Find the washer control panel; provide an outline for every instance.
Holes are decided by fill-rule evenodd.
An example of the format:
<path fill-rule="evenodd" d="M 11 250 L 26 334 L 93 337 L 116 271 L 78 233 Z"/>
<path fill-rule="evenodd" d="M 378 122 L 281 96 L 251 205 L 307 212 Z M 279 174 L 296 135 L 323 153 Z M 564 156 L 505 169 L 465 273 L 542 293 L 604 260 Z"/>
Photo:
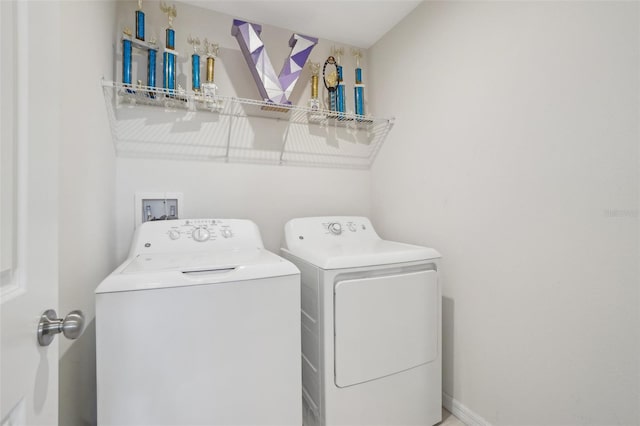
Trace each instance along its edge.
<path fill-rule="evenodd" d="M 172 225 L 167 229 L 166 234 L 170 240 L 189 239 L 201 243 L 215 240 L 218 238 L 234 238 L 234 233 L 232 224 L 225 220 L 207 219 L 189 219 L 182 221 L 176 221 L 168 222 Z"/>
<path fill-rule="evenodd" d="M 182 219 L 173 220 L 146 222 L 139 226 L 135 234 L 132 249 L 136 253 L 191 251 L 211 250 L 227 248 L 263 248 L 261 237 L 258 228 L 252 221 L 233 219 Z"/>

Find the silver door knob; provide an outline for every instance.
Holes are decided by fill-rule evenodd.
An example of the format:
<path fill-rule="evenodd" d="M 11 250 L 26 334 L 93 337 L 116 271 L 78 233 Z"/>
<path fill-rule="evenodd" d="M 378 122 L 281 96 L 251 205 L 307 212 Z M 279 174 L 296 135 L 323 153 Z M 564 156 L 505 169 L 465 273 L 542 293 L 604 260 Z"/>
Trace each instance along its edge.
<path fill-rule="evenodd" d="M 55 310 L 49 309 L 43 313 L 39 321 L 37 333 L 38 341 L 41 346 L 48 346 L 53 340 L 56 334 L 63 333 L 66 338 L 71 339 L 77 339 L 82 333 L 84 328 L 85 322 L 83 313 L 79 310 L 75 310 L 71 312 L 63 319 L 58 318 Z"/>

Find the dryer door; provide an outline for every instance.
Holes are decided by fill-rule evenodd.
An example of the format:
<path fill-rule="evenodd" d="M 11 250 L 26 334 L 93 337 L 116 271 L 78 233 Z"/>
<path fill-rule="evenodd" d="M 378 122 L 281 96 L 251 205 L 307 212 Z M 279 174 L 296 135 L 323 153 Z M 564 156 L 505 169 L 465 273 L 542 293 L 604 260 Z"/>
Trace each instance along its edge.
<path fill-rule="evenodd" d="M 338 387 L 346 387 L 396 373 L 435 360 L 437 356 L 440 304 L 436 270 L 428 270 L 417 272 L 388 276 L 338 281 L 334 288 L 335 330 L 335 382 Z"/>

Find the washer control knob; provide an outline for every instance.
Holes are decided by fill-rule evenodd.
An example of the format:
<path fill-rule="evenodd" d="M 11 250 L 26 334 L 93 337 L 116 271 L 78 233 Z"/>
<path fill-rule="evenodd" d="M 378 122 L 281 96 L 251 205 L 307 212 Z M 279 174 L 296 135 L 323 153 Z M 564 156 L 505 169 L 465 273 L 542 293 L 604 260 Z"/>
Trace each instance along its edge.
<path fill-rule="evenodd" d="M 351 223 L 348 224 L 348 228 L 351 232 L 355 232 L 356 230 L 357 229 L 355 224 Z"/>
<path fill-rule="evenodd" d="M 332 234 L 336 235 L 340 235 L 342 232 L 342 227 L 340 223 L 330 223 L 328 227 L 328 229 Z"/>
<path fill-rule="evenodd" d="M 231 230 L 227 228 L 222 228 L 220 232 L 221 232 L 221 235 L 225 238 L 229 238 L 233 236 L 233 234 Z"/>
<path fill-rule="evenodd" d="M 195 241 L 200 242 L 204 242 L 210 239 L 210 233 L 206 227 L 198 227 L 192 232 L 192 236 Z"/>
<path fill-rule="evenodd" d="M 169 232 L 169 236 L 171 240 L 176 240 L 180 238 L 180 232 L 176 230 L 170 230 Z"/>

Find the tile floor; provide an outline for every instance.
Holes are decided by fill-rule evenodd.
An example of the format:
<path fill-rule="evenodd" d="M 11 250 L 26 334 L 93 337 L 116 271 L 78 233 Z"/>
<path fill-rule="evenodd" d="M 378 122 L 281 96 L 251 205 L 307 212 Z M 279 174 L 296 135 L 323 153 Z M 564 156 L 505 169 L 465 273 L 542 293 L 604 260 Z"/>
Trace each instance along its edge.
<path fill-rule="evenodd" d="M 459 420 L 459 419 L 452 415 L 449 411 L 444 408 L 442 408 L 442 422 L 437 425 L 440 426 L 464 426 L 466 425 Z"/>

